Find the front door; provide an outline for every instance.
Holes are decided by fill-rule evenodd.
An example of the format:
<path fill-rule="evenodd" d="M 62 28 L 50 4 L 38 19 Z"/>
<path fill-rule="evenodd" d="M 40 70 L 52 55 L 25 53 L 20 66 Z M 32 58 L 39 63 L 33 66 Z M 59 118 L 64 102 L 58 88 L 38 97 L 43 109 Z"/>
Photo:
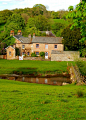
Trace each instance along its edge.
<path fill-rule="evenodd" d="M 45 59 L 48 59 L 48 52 L 45 52 Z"/>

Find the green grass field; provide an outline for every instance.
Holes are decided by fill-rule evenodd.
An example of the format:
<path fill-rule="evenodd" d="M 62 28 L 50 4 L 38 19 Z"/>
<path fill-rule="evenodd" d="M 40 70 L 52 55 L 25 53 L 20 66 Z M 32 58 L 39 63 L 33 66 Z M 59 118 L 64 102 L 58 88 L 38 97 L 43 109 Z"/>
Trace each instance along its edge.
<path fill-rule="evenodd" d="M 39 73 L 43 74 L 47 72 L 48 73 L 52 74 L 57 73 L 67 72 L 67 62 L 63 62 L 49 61 L 35 61 L 25 60 L 21 61 L 17 60 L 5 60 L 1 59 L 0 62 L 0 74 L 11 74 L 15 73 L 20 74 L 34 74 L 32 73 L 36 74 L 40 74 Z M 69 63 L 71 63 L 70 61 Z M 74 63 L 73 61 L 72 63 Z"/>
<path fill-rule="evenodd" d="M 5 80 L 0 80 L 0 120 L 86 120 L 86 86 L 78 86 L 74 85 L 58 86 L 45 85 L 41 84 L 28 83 L 15 81 Z M 83 96 L 81 97 L 77 97 L 77 91 L 79 91 L 83 92 Z"/>

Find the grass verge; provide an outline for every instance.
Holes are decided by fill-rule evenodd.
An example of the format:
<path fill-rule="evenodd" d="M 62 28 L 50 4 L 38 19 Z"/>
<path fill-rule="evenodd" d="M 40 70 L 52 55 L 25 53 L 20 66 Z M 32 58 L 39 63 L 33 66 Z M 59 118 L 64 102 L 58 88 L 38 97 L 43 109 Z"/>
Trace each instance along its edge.
<path fill-rule="evenodd" d="M 47 73 L 48 74 L 57 74 L 65 72 L 67 72 L 67 62 L 65 61 L 61 62 L 51 61 L 35 61 L 25 60 L 21 61 L 17 60 L 2 60 L 4 59 L 0 60 L 0 74 L 15 74 L 13 73 L 18 74 L 41 74 L 39 73 L 43 74 Z M 72 62 L 73 64 L 75 63 L 73 62 Z M 71 63 L 70 61 L 69 63 Z"/>

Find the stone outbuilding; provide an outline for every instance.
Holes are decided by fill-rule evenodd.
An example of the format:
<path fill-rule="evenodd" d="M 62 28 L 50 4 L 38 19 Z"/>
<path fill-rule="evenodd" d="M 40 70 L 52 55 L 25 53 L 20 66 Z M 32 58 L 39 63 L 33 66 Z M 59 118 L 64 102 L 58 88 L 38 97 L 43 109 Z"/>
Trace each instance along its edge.
<path fill-rule="evenodd" d="M 78 58 L 80 57 L 80 55 L 78 51 L 60 51 L 52 50 L 51 55 L 51 61 L 73 61 Z"/>
<path fill-rule="evenodd" d="M 7 59 L 15 59 L 15 48 L 11 47 L 13 46 L 9 46 L 6 48 L 7 54 Z"/>

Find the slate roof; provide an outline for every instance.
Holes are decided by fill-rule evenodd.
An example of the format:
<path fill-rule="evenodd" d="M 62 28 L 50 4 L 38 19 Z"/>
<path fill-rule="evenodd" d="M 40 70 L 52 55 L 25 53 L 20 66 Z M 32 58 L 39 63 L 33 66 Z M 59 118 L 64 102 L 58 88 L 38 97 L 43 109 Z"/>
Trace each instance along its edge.
<path fill-rule="evenodd" d="M 21 35 L 15 35 L 14 38 L 15 38 L 22 42 L 23 43 L 30 43 L 31 41 L 32 40 L 28 37 L 24 37 Z"/>
<path fill-rule="evenodd" d="M 62 37 L 36 37 L 32 38 L 32 43 L 42 43 L 55 44 L 61 44 L 62 42 Z"/>

